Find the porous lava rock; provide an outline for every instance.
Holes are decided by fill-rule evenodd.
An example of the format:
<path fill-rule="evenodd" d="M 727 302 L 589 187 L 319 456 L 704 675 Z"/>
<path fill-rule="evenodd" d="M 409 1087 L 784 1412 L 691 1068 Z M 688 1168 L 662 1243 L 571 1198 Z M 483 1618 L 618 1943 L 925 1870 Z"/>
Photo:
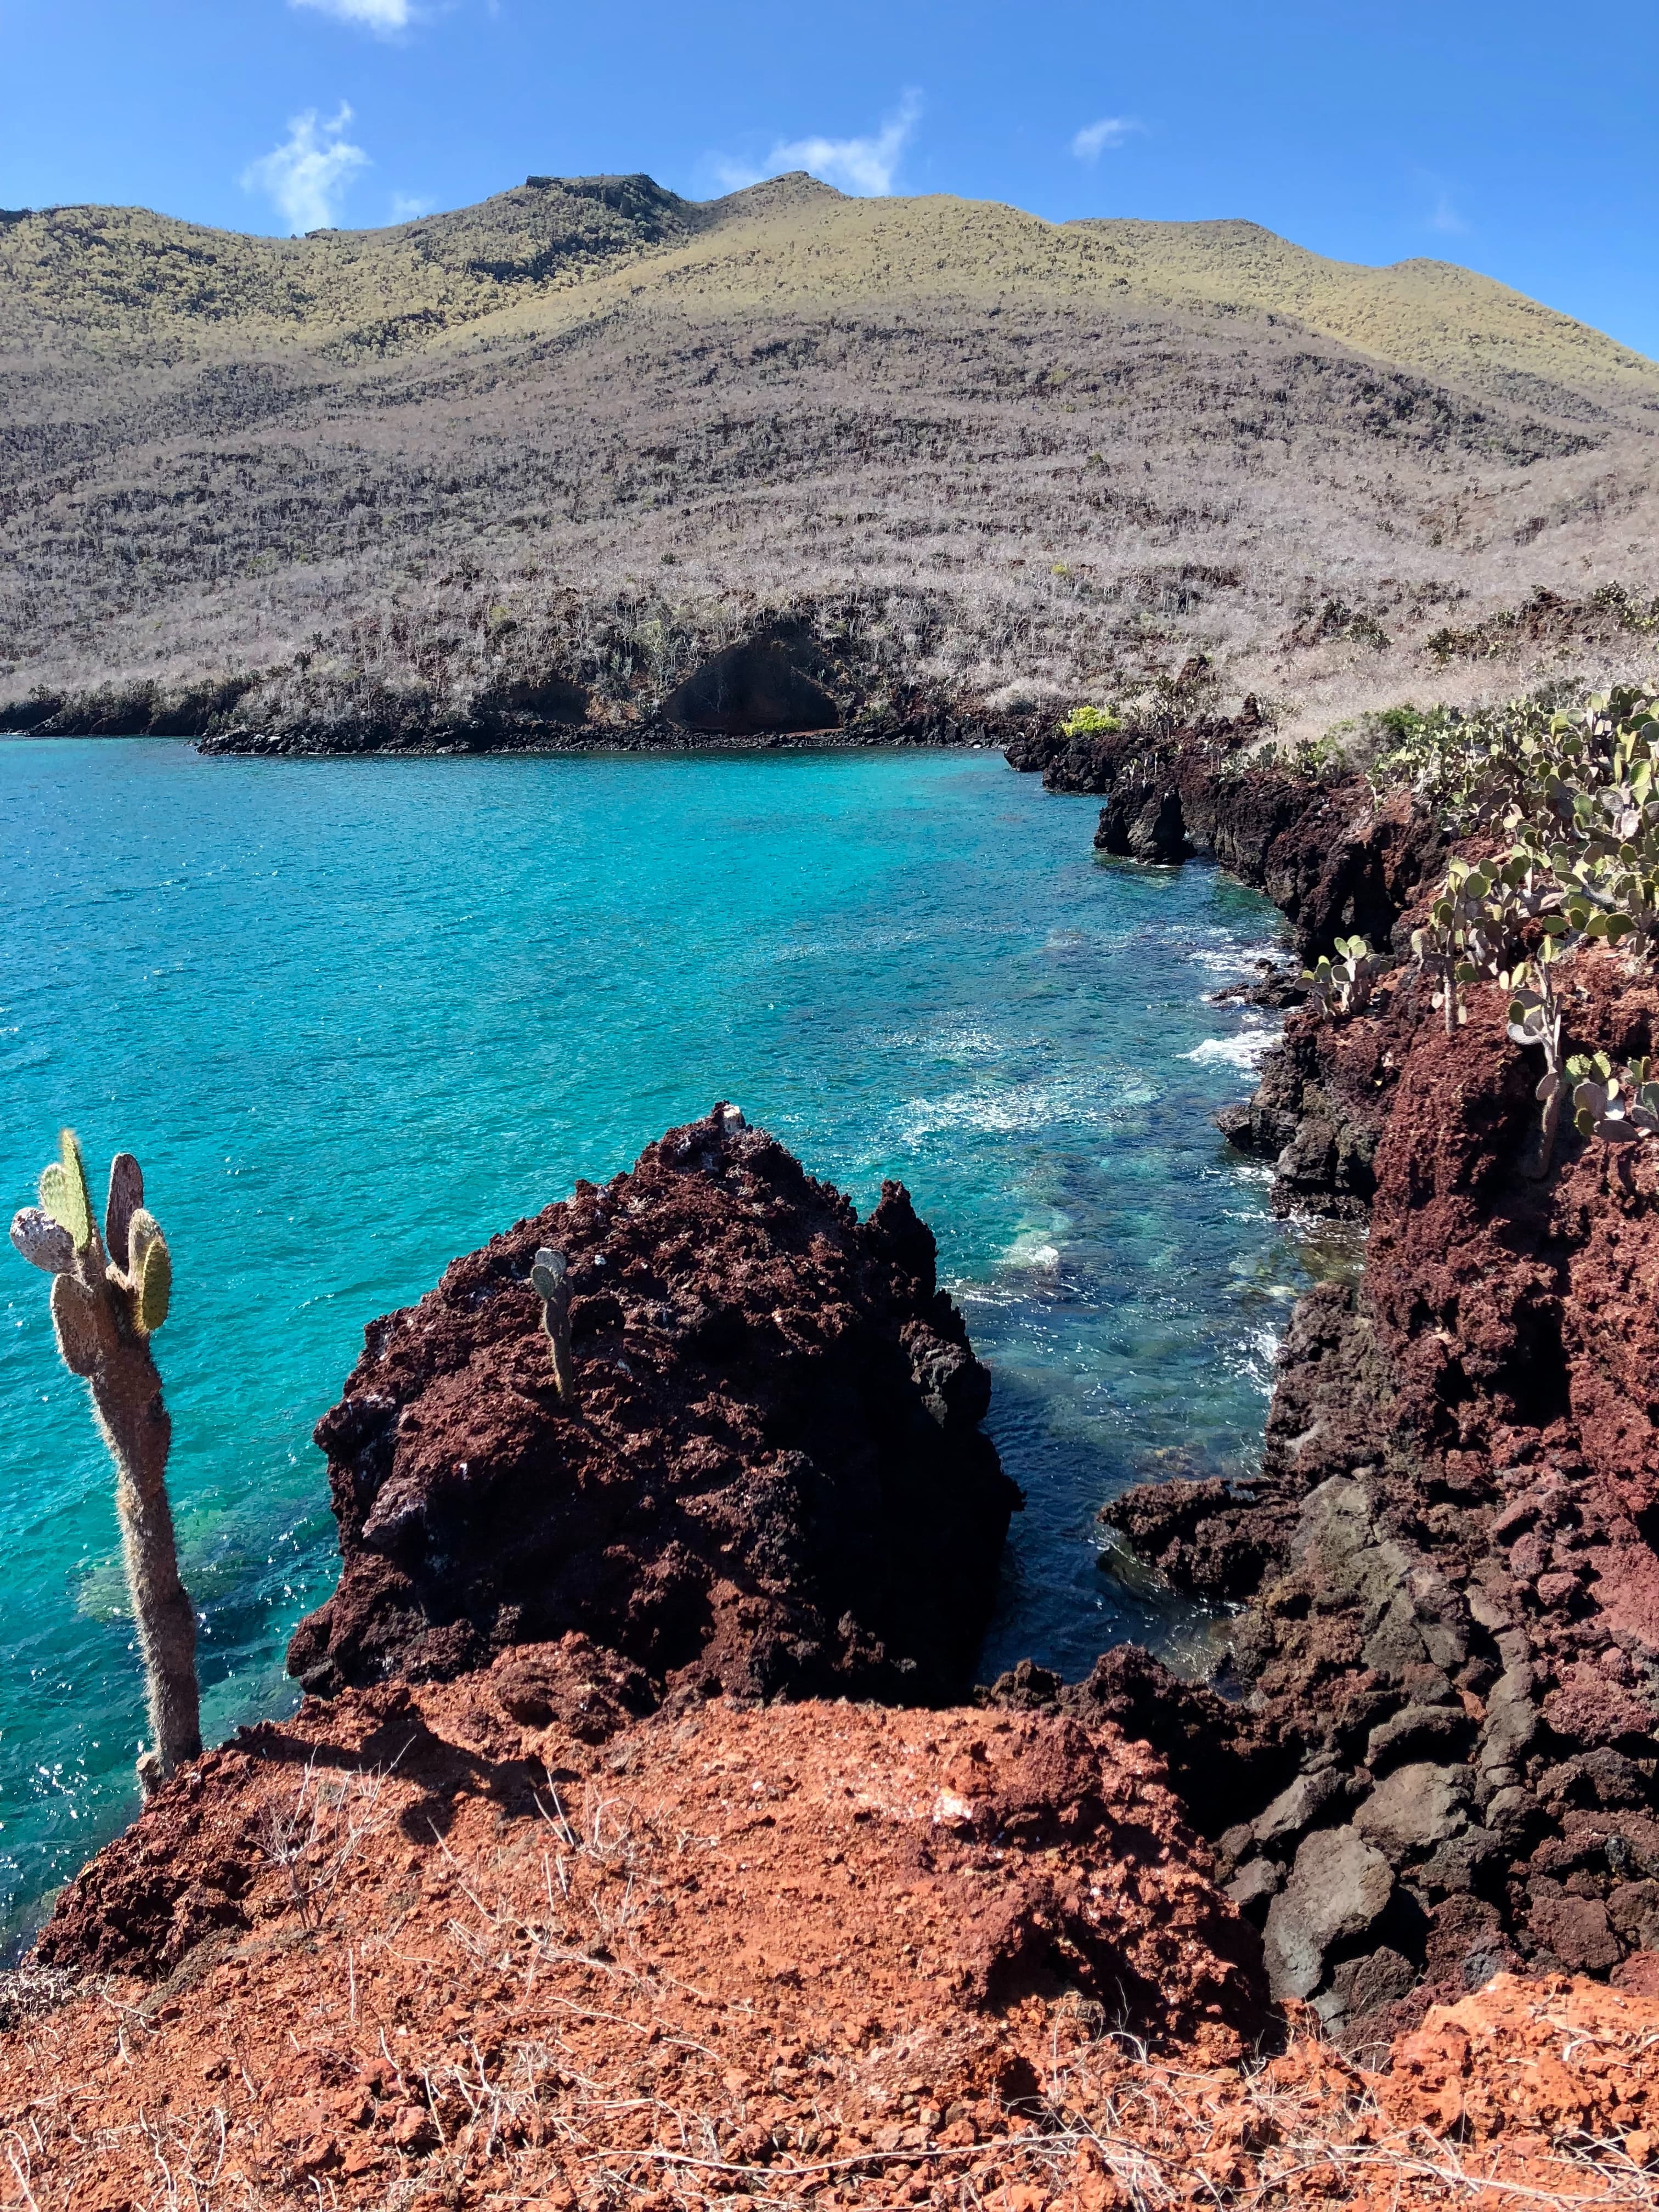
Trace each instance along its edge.
<path fill-rule="evenodd" d="M 1323 783 L 1264 762 L 1249 751 L 1263 726 L 1250 702 L 1236 718 L 1205 718 L 1159 738 L 1133 729 L 1070 737 L 1051 726 L 1023 732 L 1006 750 L 1015 769 L 1041 774 L 1048 790 L 1106 796 L 1095 844 L 1103 852 L 1168 864 L 1200 850 L 1266 894 L 1286 914 L 1304 957 L 1328 949 L 1335 934 L 1358 932 L 1384 945 L 1444 840 L 1405 795 L 1379 805 L 1364 778 L 1352 774 Z"/>
<path fill-rule="evenodd" d="M 590 1184 L 455 1263 L 418 1305 L 374 1322 L 341 1401 L 319 1423 L 343 1561 L 337 1590 L 295 1632 L 289 1666 L 313 1692 L 394 1677 L 420 1681 L 480 1668 L 507 1648 L 580 1632 L 644 1672 L 655 1694 L 725 1689 L 747 1696 L 849 1694 L 928 1705 L 963 1694 L 991 1605 L 1001 1545 L 1018 1495 L 980 1427 L 990 1389 L 957 1308 L 935 1283 L 935 1243 L 900 1184 L 887 1183 L 868 1220 L 730 1106 L 671 1132 L 602 1190 Z M 559 1395 L 530 1271 L 542 1246 L 567 1255 L 575 1392 Z"/>
<path fill-rule="evenodd" d="M 1274 1162 L 1274 1207 L 1369 1222 L 1363 1279 L 1326 1281 L 1299 1301 L 1283 1347 L 1256 1477 L 1144 1484 L 1108 1504 L 1102 1517 L 1176 1586 L 1211 1601 L 1243 1601 L 1230 1650 L 1238 1707 L 1206 1724 L 1235 1765 L 1226 1826 L 1199 1771 L 1188 1808 L 1219 1844 L 1231 1893 L 1266 1926 L 1277 1992 L 1310 1997 L 1330 2027 L 1372 2043 L 1507 1966 L 1641 1975 L 1652 1923 L 1644 1899 L 1659 1869 L 1659 1147 L 1562 1134 L 1549 1173 L 1538 1172 L 1537 1059 L 1507 1037 L 1504 994 L 1487 984 L 1467 991 L 1467 1018 L 1450 1037 L 1406 954 L 1445 846 L 1404 793 L 1381 805 L 1359 777 L 1320 783 L 1254 757 L 1238 725 L 1208 721 L 1152 743 L 1130 734 L 1028 737 L 1014 764 L 1041 769 L 1051 787 L 1102 793 L 1101 848 L 1164 861 L 1205 849 L 1280 904 L 1307 958 L 1358 928 L 1383 957 L 1370 1003 L 1346 1017 L 1293 1006 L 1253 1098 L 1219 1117 L 1230 1141 Z M 1659 1043 L 1659 991 L 1626 958 L 1588 948 L 1564 971 L 1565 1048 L 1627 1059 Z M 1384 1925 L 1330 1934 L 1295 1905 L 1302 1850 L 1328 1851 L 1332 1834 L 1352 1835 L 1384 1862 L 1395 1886 Z M 1192 1741 L 1193 1691 L 1146 1677 L 1136 1725 L 1176 1754 Z"/>

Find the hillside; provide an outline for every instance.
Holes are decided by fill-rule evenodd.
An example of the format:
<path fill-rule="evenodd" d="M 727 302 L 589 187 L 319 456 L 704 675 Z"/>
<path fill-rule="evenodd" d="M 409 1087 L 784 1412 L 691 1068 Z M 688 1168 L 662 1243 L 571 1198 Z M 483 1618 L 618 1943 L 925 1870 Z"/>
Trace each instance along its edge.
<path fill-rule="evenodd" d="M 855 201 L 799 175 L 698 205 L 640 178 L 536 179 L 477 206 L 385 230 L 282 240 L 210 231 L 136 210 L 60 209 L 0 221 L 0 696 L 8 720 L 114 726 L 325 729 L 344 742 L 533 734 L 559 717 L 614 736 L 651 726 L 665 696 L 714 650 L 786 617 L 786 647 L 856 731 L 943 731 L 1060 701 L 1133 697 L 1205 652 L 1228 694 L 1255 690 L 1296 727 L 1386 699 L 1644 653 L 1656 573 L 1653 481 L 1659 366 L 1480 276 L 1435 261 L 1370 269 L 1324 260 L 1246 222 L 1043 222 L 1007 207 L 939 198 Z"/>

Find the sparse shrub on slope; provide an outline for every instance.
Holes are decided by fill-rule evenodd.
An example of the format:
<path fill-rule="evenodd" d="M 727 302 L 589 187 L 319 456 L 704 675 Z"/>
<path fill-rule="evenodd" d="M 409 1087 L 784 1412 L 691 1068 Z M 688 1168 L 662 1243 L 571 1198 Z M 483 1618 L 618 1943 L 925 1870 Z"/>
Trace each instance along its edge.
<path fill-rule="evenodd" d="M 1082 705 L 1074 709 L 1060 722 L 1060 735 L 1069 738 L 1115 733 L 1122 726 L 1120 719 L 1111 711 L 1091 705 Z"/>

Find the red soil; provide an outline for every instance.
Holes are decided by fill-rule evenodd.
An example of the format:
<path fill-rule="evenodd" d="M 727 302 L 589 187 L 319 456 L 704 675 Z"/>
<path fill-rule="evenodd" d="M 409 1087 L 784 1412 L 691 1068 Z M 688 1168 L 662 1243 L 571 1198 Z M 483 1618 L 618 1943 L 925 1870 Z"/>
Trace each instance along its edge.
<path fill-rule="evenodd" d="M 246 1735 L 172 1784 L 77 1883 L 57 1925 L 106 1960 L 106 1978 L 0 2036 L 0 2206 L 114 2212 L 157 2206 L 600 2207 L 731 2201 L 988 2204 L 1006 2212 L 1203 2202 L 1468 2203 L 1458 2170 L 1593 2202 L 1644 2201 L 1639 2166 L 1659 2144 L 1659 2000 L 1578 1984 L 1498 1984 L 1403 2040 L 1395 2079 L 1382 2084 L 1310 2038 L 1261 2065 L 1248 2056 L 1263 2019 L 1245 1930 L 1215 1890 L 1146 1747 L 1062 1717 L 832 1705 L 686 1705 L 618 1729 L 592 1653 L 573 1639 L 450 1685 L 364 1691 Z"/>

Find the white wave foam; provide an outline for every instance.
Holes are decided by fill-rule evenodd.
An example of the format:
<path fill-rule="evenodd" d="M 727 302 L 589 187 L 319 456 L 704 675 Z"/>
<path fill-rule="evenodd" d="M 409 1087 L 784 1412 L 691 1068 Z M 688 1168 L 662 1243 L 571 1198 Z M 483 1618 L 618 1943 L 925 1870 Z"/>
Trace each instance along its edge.
<path fill-rule="evenodd" d="M 1185 1060 L 1203 1064 L 1224 1064 L 1253 1074 L 1269 1048 L 1276 1042 L 1278 1031 L 1265 1029 L 1243 1031 L 1229 1037 L 1206 1039 L 1194 1049 L 1180 1056 Z"/>
<path fill-rule="evenodd" d="M 1106 1126 L 1123 1108 L 1149 1104 L 1156 1094 L 1151 1085 L 1115 1082 L 1105 1094 L 1092 1078 L 1055 1083 L 1017 1085 L 1003 1089 L 981 1088 L 951 1094 L 938 1099 L 914 1099 L 894 1113 L 894 1127 L 900 1142 L 916 1146 L 935 1135 L 963 1131 L 1000 1134 L 1035 1133 L 1064 1123 L 1084 1127 Z"/>
<path fill-rule="evenodd" d="M 1045 1271 L 1057 1270 L 1060 1258 L 1059 1248 L 1049 1240 L 1050 1232 L 1037 1228 L 1020 1231 L 1000 1255 L 1004 1267 Z"/>
<path fill-rule="evenodd" d="M 1213 971 L 1243 975 L 1262 963 L 1271 961 L 1279 949 L 1270 945 L 1241 945 L 1233 943 L 1218 946 L 1204 946 L 1193 948 L 1187 956 L 1193 962 Z"/>

